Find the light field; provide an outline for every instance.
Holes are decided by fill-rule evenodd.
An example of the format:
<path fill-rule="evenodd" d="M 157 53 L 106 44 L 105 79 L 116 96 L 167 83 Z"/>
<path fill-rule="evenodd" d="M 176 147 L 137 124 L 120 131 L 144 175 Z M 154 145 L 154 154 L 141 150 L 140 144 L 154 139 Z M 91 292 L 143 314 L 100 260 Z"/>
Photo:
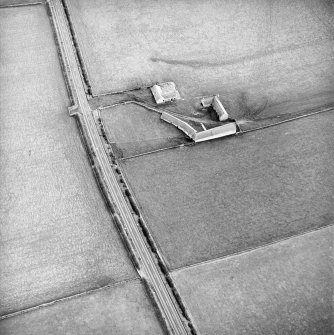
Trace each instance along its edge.
<path fill-rule="evenodd" d="M 291 113 L 307 109 L 311 109 L 334 103 L 334 41 L 333 6 L 326 0 L 271 1 L 267 0 L 183 1 L 111 1 L 67 0 L 81 50 L 89 74 L 94 94 L 116 91 L 151 85 L 157 82 L 173 80 L 177 84 L 182 96 L 187 97 L 219 93 L 226 108 L 238 118 L 248 117 L 268 117 L 283 113 Z"/>
<path fill-rule="evenodd" d="M 268 243 L 309 230 L 332 224 L 334 216 L 334 183 L 333 136 L 334 112 L 328 112 L 247 134 L 153 154 L 123 161 L 122 166 L 152 233 L 171 269 L 238 252 Z"/>
<path fill-rule="evenodd" d="M 241 334 L 258 335 L 286 334 L 315 335 L 327 335 L 333 333 L 333 286 L 334 278 L 333 255 L 333 227 L 329 227 L 305 235 L 292 238 L 288 240 L 243 254 L 183 269 L 173 272 L 172 276 L 181 295 L 201 334 L 212 335 L 220 334 L 237 335 Z"/>
<path fill-rule="evenodd" d="M 85 152 L 80 140 L 75 120 L 69 117 L 67 109 L 69 102 L 60 67 L 49 19 L 44 6 L 34 6 L 4 9 L 0 9 L 0 38 L 1 42 L 0 61 L 0 175 L 1 179 L 0 196 L 0 315 L 26 308 L 55 299 L 137 276 L 128 257 L 97 187 Z"/>
<path fill-rule="evenodd" d="M 4 320 L 0 323 L 0 333 L 8 335 L 43 335 L 47 334 L 54 335 L 72 334 L 89 335 L 105 334 L 122 335 L 128 334 L 139 335 L 149 334 L 160 335 L 164 334 L 160 326 L 154 311 L 150 303 L 145 290 L 138 280 L 125 283 L 120 283 L 111 287 L 82 296 L 58 303 L 17 317 Z"/>

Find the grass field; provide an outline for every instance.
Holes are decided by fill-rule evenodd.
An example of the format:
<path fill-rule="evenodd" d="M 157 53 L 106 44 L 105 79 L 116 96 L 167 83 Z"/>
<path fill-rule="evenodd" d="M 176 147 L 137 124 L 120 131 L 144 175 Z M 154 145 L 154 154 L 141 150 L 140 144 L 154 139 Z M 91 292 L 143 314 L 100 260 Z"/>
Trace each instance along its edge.
<path fill-rule="evenodd" d="M 176 145 L 185 141 L 185 137 L 182 132 L 173 126 L 160 119 L 160 114 L 156 112 L 148 110 L 144 107 L 133 104 L 129 104 L 101 110 L 101 118 L 108 134 L 109 141 L 116 144 L 123 156 L 129 156 L 162 148 Z"/>
<path fill-rule="evenodd" d="M 333 285 L 334 279 L 333 256 L 333 227 L 329 227 L 246 253 L 176 271 L 172 276 L 201 334 L 211 335 L 220 334 L 237 335 L 241 334 L 258 335 L 285 334 L 316 335 L 328 335 L 333 333 Z"/>
<path fill-rule="evenodd" d="M 328 112 L 239 136 L 199 144 L 192 147 L 185 147 L 123 161 L 122 167 L 146 218 L 149 226 L 169 265 L 173 269 L 197 262 L 238 252 L 305 231 L 334 223 L 334 183 L 333 138 L 334 112 Z"/>
<path fill-rule="evenodd" d="M 46 334 L 55 335 L 71 334 L 90 335 L 106 334 L 121 335 L 129 334 L 140 335 L 155 335 L 164 334 L 162 330 L 144 289 L 138 280 L 129 282 L 117 284 L 111 287 L 82 296 L 63 301 L 59 303 L 16 317 L 3 320 L 0 324 L 0 333 L 8 335 L 42 335 Z"/>
<path fill-rule="evenodd" d="M 0 38 L 1 42 L 0 61 L 0 175 L 1 179 L 0 196 L 0 315 L 5 314 L 85 290 L 137 276 L 128 257 L 95 182 L 86 154 L 80 140 L 75 120 L 69 117 L 67 109 L 69 102 L 60 67 L 49 19 L 43 5 L 4 9 L 0 9 Z"/>
<path fill-rule="evenodd" d="M 284 112 L 289 113 L 302 108 L 319 108 L 323 104 L 334 104 L 334 42 L 333 5 L 327 0 L 286 0 L 275 2 L 267 0 L 181 1 L 174 2 L 158 1 L 109 1 L 67 0 L 94 93 L 123 90 L 152 84 L 161 81 L 174 80 L 178 86 L 182 96 L 195 96 L 219 93 L 227 109 L 239 118 L 252 115 L 266 117 Z"/>

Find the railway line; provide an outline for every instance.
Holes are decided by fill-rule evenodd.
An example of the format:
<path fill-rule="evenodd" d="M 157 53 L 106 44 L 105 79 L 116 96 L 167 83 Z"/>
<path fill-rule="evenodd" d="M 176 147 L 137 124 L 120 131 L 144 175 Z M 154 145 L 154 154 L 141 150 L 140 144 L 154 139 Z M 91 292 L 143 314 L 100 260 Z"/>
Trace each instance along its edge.
<path fill-rule="evenodd" d="M 72 38 L 61 0 L 49 0 L 48 3 L 55 27 L 56 33 L 58 38 L 67 75 L 71 83 L 72 94 L 78 106 L 81 119 L 87 131 L 88 139 L 91 144 L 104 181 L 119 212 L 120 217 L 127 231 L 129 237 L 133 243 L 133 250 L 139 261 L 140 271 L 140 275 L 145 278 L 152 288 L 155 299 L 166 323 L 167 327 L 172 334 L 189 334 L 184 323 L 178 307 L 169 289 L 166 284 L 153 256 L 147 245 L 127 204 L 103 146 L 100 135 L 96 126 L 92 111 L 88 103 L 82 76 L 75 52 Z"/>

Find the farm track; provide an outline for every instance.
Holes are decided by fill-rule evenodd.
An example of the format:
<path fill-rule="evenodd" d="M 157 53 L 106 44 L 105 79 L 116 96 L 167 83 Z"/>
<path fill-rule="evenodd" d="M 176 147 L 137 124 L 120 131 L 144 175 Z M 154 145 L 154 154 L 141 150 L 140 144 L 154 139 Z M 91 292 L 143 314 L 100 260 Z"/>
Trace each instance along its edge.
<path fill-rule="evenodd" d="M 166 284 L 162 275 L 159 270 L 154 257 L 149 250 L 137 224 L 127 204 L 111 166 L 106 153 L 91 110 L 86 97 L 85 89 L 75 52 L 72 39 L 61 0 L 49 0 L 48 2 L 54 22 L 56 33 L 58 37 L 65 67 L 73 94 L 80 111 L 80 118 L 87 132 L 88 137 L 87 139 L 90 144 L 101 172 L 101 177 L 106 183 L 107 189 L 116 205 L 123 223 L 130 241 L 132 242 L 133 251 L 139 261 L 139 272 L 146 280 L 153 291 L 154 296 L 168 328 L 172 334 L 186 334 L 188 333 L 183 322 L 179 309 Z"/>

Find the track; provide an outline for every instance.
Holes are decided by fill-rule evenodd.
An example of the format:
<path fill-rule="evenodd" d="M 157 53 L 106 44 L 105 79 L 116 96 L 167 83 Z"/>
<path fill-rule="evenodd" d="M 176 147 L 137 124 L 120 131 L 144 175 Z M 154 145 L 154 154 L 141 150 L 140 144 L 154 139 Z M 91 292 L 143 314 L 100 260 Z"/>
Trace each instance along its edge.
<path fill-rule="evenodd" d="M 63 6 L 60 0 L 49 0 L 48 3 L 54 22 L 55 28 L 59 41 L 64 60 L 66 71 L 70 81 L 74 96 L 82 115 L 83 122 L 87 129 L 89 140 L 92 145 L 92 149 L 96 155 L 96 158 L 107 186 L 120 214 L 121 219 L 125 226 L 128 234 L 133 243 L 134 252 L 140 261 L 140 270 L 141 274 L 153 288 L 153 294 L 166 322 L 169 331 L 173 334 L 188 334 L 177 306 L 159 271 L 154 259 L 150 251 L 147 247 L 144 239 L 132 215 L 124 198 L 105 151 L 90 108 L 87 99 L 84 85 L 73 45 L 73 43 Z"/>

